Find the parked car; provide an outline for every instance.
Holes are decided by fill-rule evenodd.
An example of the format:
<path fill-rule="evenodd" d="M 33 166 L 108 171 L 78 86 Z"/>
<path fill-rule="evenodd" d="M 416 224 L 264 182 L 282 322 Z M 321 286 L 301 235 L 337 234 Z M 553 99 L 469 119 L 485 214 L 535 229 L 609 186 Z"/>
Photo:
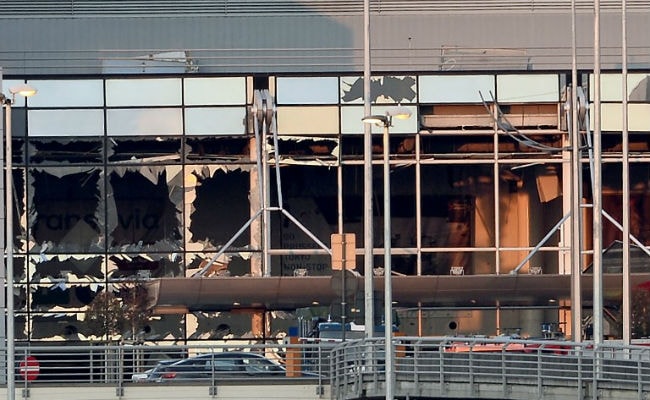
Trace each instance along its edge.
<path fill-rule="evenodd" d="M 248 352 L 234 352 L 208 353 L 189 358 L 161 367 L 151 374 L 149 379 L 158 382 L 163 382 L 185 380 L 211 380 L 213 377 L 217 379 L 243 379 L 250 378 L 279 377 L 286 376 L 286 369 L 281 365 L 259 354 Z"/>
<path fill-rule="evenodd" d="M 179 361 L 179 359 L 168 359 L 166 360 L 161 360 L 152 368 L 148 369 L 143 372 L 139 373 L 134 373 L 131 378 L 131 381 L 134 382 L 139 383 L 152 381 L 152 376 L 155 376 L 160 369 Z"/>

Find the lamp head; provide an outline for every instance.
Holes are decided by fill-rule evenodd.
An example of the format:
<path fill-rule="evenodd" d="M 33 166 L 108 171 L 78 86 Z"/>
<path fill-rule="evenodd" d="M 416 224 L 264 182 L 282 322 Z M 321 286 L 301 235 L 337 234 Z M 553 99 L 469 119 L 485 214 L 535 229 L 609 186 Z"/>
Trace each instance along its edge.
<path fill-rule="evenodd" d="M 386 115 L 391 118 L 402 119 L 408 119 L 410 118 L 412 114 L 411 110 L 406 107 L 399 105 L 398 106 L 394 106 L 390 107 L 386 110 Z"/>
<path fill-rule="evenodd" d="M 38 92 L 37 91 L 36 89 L 27 84 L 20 84 L 9 89 L 10 93 L 15 96 L 17 94 L 18 94 L 25 97 L 29 97 L 34 95 Z"/>
<path fill-rule="evenodd" d="M 363 122 L 367 124 L 373 124 L 378 126 L 385 127 L 390 126 L 390 120 L 388 116 L 384 115 L 371 115 L 363 118 L 362 119 Z"/>

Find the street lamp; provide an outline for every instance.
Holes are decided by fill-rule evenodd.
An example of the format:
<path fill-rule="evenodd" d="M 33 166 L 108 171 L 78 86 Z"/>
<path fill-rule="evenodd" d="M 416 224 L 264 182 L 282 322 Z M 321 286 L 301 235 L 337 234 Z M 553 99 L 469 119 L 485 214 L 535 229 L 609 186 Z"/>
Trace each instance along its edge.
<path fill-rule="evenodd" d="M 12 105 L 15 101 L 16 94 L 26 97 L 36 94 L 36 89 L 26 84 L 21 84 L 9 89 L 12 96 L 11 99 L 0 93 L 0 101 L 5 110 L 5 182 L 6 236 L 5 240 L 6 256 L 6 316 L 7 320 L 6 324 L 7 372 L 7 400 L 15 400 L 15 339 L 14 316 L 14 270 L 13 265 L 14 259 L 13 255 L 14 247 L 13 212 L 14 207 L 13 202 L 12 155 Z"/>
<path fill-rule="evenodd" d="M 390 152 L 389 143 L 389 129 L 392 124 L 392 119 L 407 119 L 411 117 L 411 112 L 408 108 L 400 106 L 395 106 L 387 108 L 384 115 L 372 115 L 366 116 L 361 120 L 366 124 L 373 124 L 383 128 L 383 163 L 384 197 L 383 211 L 384 213 L 384 322 L 385 344 L 385 389 L 386 399 L 393 400 L 393 357 L 392 328 L 393 324 L 392 311 L 392 278 L 391 255 L 391 228 L 390 171 L 389 156 Z"/>

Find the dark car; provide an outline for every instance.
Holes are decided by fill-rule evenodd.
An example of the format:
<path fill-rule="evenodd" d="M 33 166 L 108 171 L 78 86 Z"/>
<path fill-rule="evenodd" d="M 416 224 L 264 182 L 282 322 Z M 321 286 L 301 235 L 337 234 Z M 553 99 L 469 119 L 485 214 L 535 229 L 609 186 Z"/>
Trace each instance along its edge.
<path fill-rule="evenodd" d="M 283 366 L 259 354 L 247 352 L 221 352 L 204 354 L 188 358 L 160 368 L 151 374 L 149 380 L 160 382 L 184 380 L 239 379 L 273 377 L 285 377 L 287 372 Z"/>

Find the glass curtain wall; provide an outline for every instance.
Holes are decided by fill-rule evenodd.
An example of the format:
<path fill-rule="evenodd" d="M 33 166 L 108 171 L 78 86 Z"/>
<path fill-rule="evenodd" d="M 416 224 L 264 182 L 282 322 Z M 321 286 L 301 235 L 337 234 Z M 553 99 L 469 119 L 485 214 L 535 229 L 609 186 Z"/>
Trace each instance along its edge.
<path fill-rule="evenodd" d="M 40 93 L 14 108 L 14 150 L 17 337 L 23 340 L 73 340 L 184 341 L 259 336 L 252 328 L 250 315 L 215 311 L 154 315 L 146 311 L 142 283 L 156 277 L 239 276 L 258 274 L 265 250 L 255 242 L 260 226 L 252 223 L 217 260 L 212 258 L 255 214 L 258 204 L 252 197 L 258 182 L 256 158 L 259 152 L 268 164 L 268 196 L 270 206 L 285 210 L 271 212 L 269 276 L 331 275 L 330 259 L 318 242 L 329 245 L 331 233 L 355 233 L 359 244 L 363 237 L 363 77 L 343 76 L 212 77 L 203 76 L 55 79 L 28 80 Z M 569 149 L 564 104 L 567 73 L 381 76 L 372 79 L 372 114 L 382 114 L 392 105 L 408 106 L 413 116 L 407 120 L 394 120 L 390 135 L 392 269 L 399 275 L 448 275 L 567 274 L 571 239 L 562 234 L 570 222 L 560 223 L 569 210 Z M 448 304 L 443 300 L 420 307 L 396 304 L 405 334 L 503 333 L 512 328 L 536 336 L 540 323 L 560 318 L 558 305 L 535 304 L 527 313 L 497 305 L 471 308 L 482 299 L 469 299 L 463 304 Z M 648 165 L 641 156 L 647 153 L 649 95 L 633 89 L 649 79 L 647 74 L 634 74 L 630 97 L 633 158 L 632 173 L 632 233 L 646 244 Z M 605 93 L 605 112 L 603 209 L 620 220 L 620 130 L 615 115 L 620 115 L 620 95 Z M 374 246 L 383 248 L 383 180 L 381 128 L 373 128 L 373 184 Z M 276 123 L 259 144 L 255 142 L 251 110 L 255 89 L 268 89 L 275 100 Z M 266 339 L 282 336 L 296 323 L 297 313 L 269 312 L 263 315 Z M 620 232 L 610 223 L 603 234 L 605 247 L 620 244 Z M 327 316 L 339 307 L 324 305 L 311 311 Z M 590 202 L 589 173 L 584 173 L 585 201 Z M 109 316 L 116 308 L 127 310 L 120 319 Z M 373 265 L 381 268 L 384 256 L 377 255 Z"/>

